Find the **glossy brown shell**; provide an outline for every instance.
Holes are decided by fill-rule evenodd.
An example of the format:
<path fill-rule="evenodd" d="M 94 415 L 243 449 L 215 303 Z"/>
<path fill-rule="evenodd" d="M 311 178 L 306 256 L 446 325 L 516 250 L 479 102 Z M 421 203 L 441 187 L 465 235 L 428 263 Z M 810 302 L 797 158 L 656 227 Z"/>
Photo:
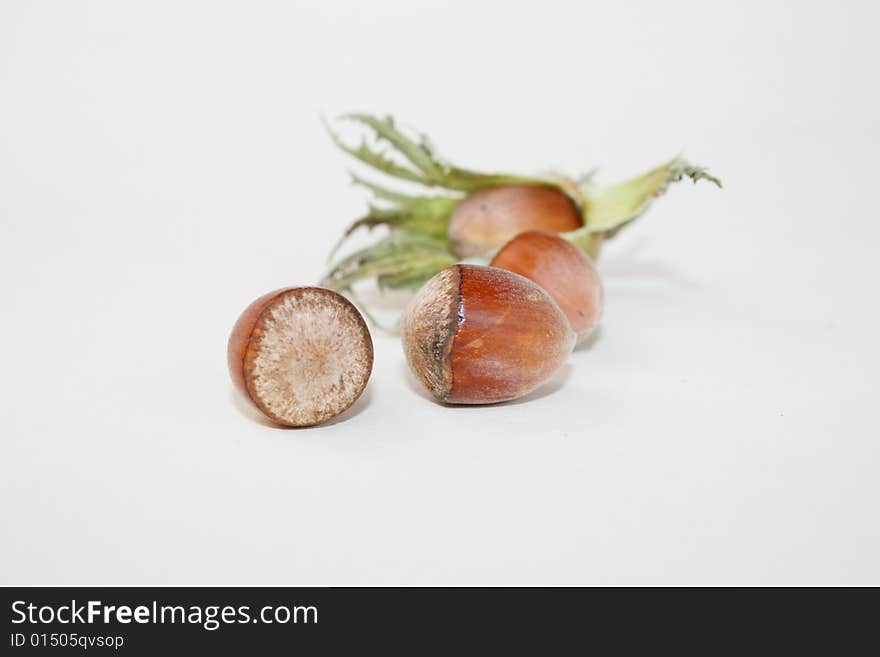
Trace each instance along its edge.
<path fill-rule="evenodd" d="M 573 348 L 575 336 L 561 310 L 546 292 L 524 277 L 496 268 L 474 265 L 454 265 L 439 274 L 422 288 L 405 313 L 402 324 L 404 350 L 413 372 L 439 401 L 458 404 L 483 404 L 511 400 L 529 393 L 553 375 Z"/>
<path fill-rule="evenodd" d="M 471 194 L 458 204 L 450 218 L 447 234 L 451 247 L 457 256 L 468 257 L 483 254 L 503 244 L 516 235 L 527 230 L 536 229 L 554 232 L 566 232 L 582 227 L 582 219 L 579 211 L 570 198 L 556 187 L 541 185 L 510 185 L 481 190 Z"/>
<path fill-rule="evenodd" d="M 598 325 L 603 307 L 603 288 L 597 271 L 592 261 L 582 250 L 556 235 L 540 231 L 528 231 L 517 236 L 504 245 L 492 260 L 491 265 L 519 274 L 535 282 L 551 295 L 565 314 L 578 337 L 578 342 L 584 341 Z"/>

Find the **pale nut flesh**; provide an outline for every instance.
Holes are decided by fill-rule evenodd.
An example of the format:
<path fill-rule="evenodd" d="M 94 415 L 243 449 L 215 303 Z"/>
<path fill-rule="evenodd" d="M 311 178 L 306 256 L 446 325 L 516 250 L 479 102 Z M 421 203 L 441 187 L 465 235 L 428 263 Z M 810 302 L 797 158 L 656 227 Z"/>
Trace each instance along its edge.
<path fill-rule="evenodd" d="M 368 328 L 358 310 L 340 294 L 323 288 L 300 287 L 277 290 L 256 300 L 243 312 L 230 335 L 227 352 L 230 374 L 238 390 L 267 417 L 281 425 L 300 427 L 322 423 L 342 413 L 360 397 L 371 374 L 373 359 L 373 347 Z"/>

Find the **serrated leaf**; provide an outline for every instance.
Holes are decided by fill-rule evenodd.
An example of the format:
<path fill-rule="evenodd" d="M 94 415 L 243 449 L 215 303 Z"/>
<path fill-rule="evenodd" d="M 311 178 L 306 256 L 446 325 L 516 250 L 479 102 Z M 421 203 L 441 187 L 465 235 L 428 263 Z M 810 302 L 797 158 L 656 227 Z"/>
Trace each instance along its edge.
<path fill-rule="evenodd" d="M 345 118 L 359 122 L 371 128 L 379 139 L 386 141 L 415 166 L 424 176 L 426 180 L 438 180 L 442 173 L 443 165 L 435 159 L 425 139 L 418 144 L 396 128 L 393 117 L 387 116 L 383 119 L 367 114 L 354 113 L 343 116 Z"/>
<path fill-rule="evenodd" d="M 458 261 L 446 248 L 445 241 L 403 232 L 396 232 L 371 246 L 360 250 L 337 262 L 322 280 L 321 285 L 337 290 L 344 290 L 360 280 L 371 278 L 381 279 L 390 287 L 404 287 L 420 279 L 424 281 L 438 271 Z"/>
<path fill-rule="evenodd" d="M 695 182 L 701 179 L 706 179 L 721 187 L 720 180 L 711 175 L 704 169 L 693 165 L 678 157 L 665 164 L 655 168 L 640 176 L 617 184 L 601 188 L 595 188 L 588 184 L 582 187 L 586 203 L 584 222 L 593 232 L 600 231 L 607 233 L 614 231 L 643 214 L 655 199 L 665 193 L 670 183 L 679 181 L 684 177 L 689 177 Z"/>
<path fill-rule="evenodd" d="M 412 182 L 424 184 L 424 179 L 421 173 L 413 170 L 394 161 L 382 152 L 371 148 L 364 139 L 357 148 L 347 144 L 328 125 L 324 125 L 330 137 L 339 148 L 364 163 L 391 176 Z"/>
<path fill-rule="evenodd" d="M 451 166 L 436 155 L 425 136 L 420 136 L 419 141 L 413 140 L 396 127 L 392 116 L 381 118 L 365 113 L 344 114 L 341 118 L 356 121 L 372 130 L 376 138 L 388 144 L 401 156 L 413 165 L 414 169 L 398 164 L 379 151 L 372 149 L 364 142 L 357 148 L 345 144 L 331 128 L 327 126 L 328 133 L 339 147 L 366 164 L 391 176 L 430 187 L 437 187 L 459 192 L 471 192 L 495 186 L 515 184 L 557 184 L 553 177 L 532 176 L 498 173 L 484 173 Z"/>
<path fill-rule="evenodd" d="M 358 229 L 386 225 L 393 229 L 399 229 L 414 235 L 420 235 L 445 241 L 448 219 L 455 207 L 460 202 L 461 198 L 442 195 L 432 195 L 414 196 L 398 193 L 357 177 L 353 176 L 355 182 L 369 189 L 382 205 L 370 205 L 368 214 L 358 219 L 348 226 L 344 233 L 327 258 L 332 258 L 344 242 Z"/>

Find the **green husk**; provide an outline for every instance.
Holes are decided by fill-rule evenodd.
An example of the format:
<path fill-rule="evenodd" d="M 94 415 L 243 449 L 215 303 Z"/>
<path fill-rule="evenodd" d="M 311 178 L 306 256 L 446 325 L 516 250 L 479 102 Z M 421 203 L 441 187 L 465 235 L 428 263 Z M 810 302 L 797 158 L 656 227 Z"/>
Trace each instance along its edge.
<path fill-rule="evenodd" d="M 632 179 L 604 187 L 593 185 L 591 173 L 574 180 L 560 175 L 532 176 L 478 172 L 456 167 L 439 158 L 424 135 L 410 136 L 397 127 L 392 117 L 379 118 L 368 114 L 350 114 L 341 118 L 361 124 L 373 134 L 373 141 L 362 140 L 358 146 L 349 146 L 327 125 L 330 136 L 341 149 L 378 172 L 405 183 L 442 191 L 438 193 L 415 195 L 398 192 L 352 174 L 353 182 L 367 189 L 372 197 L 368 213 L 350 224 L 330 256 L 331 261 L 340 245 L 357 229 L 387 226 L 389 234 L 373 244 L 333 263 L 321 284 L 336 290 L 350 290 L 352 285 L 361 280 L 375 279 L 382 288 L 416 288 L 440 270 L 459 260 L 452 252 L 446 236 L 449 219 L 457 204 L 470 193 L 482 189 L 505 185 L 552 185 L 569 196 L 581 212 L 584 227 L 561 235 L 595 258 L 604 240 L 614 237 L 621 228 L 642 215 L 656 198 L 664 193 L 670 184 L 686 177 L 694 181 L 705 179 L 721 187 L 721 182 L 705 170 L 677 157 Z"/>
<path fill-rule="evenodd" d="M 377 142 L 373 147 L 365 139 L 356 147 L 349 146 L 327 125 L 327 130 L 333 140 L 340 148 L 365 164 L 392 177 L 430 187 L 439 187 L 450 191 L 471 192 L 488 187 L 511 184 L 544 184 L 548 179 L 505 174 L 487 174 L 454 167 L 438 158 L 425 135 L 419 135 L 417 141 L 409 137 L 397 128 L 392 117 L 379 118 L 364 114 L 349 114 L 340 118 L 360 123 L 371 129 Z M 402 164 L 392 159 L 380 149 L 382 143 L 388 146 L 407 162 Z"/>
<path fill-rule="evenodd" d="M 439 240 L 445 239 L 446 221 L 461 198 L 444 195 L 411 196 L 395 192 L 352 174 L 353 182 L 368 189 L 381 205 L 370 203 L 368 213 L 350 225 L 330 254 L 331 259 L 338 249 L 351 234 L 362 227 L 370 228 L 381 225 L 385 225 L 403 232 L 435 238 Z"/>
<path fill-rule="evenodd" d="M 336 262 L 331 270 L 321 282 L 323 286 L 338 290 L 348 289 L 357 281 L 368 278 L 375 278 L 380 286 L 396 289 L 418 287 L 426 280 L 442 269 L 457 262 L 457 258 L 446 248 L 444 241 L 428 236 L 402 230 L 393 232 L 373 245 L 355 252 Z"/>

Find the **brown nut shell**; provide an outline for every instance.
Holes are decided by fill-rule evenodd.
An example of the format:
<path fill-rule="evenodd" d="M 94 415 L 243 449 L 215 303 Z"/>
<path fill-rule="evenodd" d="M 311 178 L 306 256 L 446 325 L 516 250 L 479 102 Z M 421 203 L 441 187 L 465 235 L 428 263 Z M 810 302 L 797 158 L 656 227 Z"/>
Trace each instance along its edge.
<path fill-rule="evenodd" d="M 562 364 L 574 346 L 575 336 L 561 310 L 545 291 L 523 277 L 497 268 L 462 264 L 446 268 L 425 284 L 405 311 L 401 326 L 404 350 L 411 369 L 437 400 L 457 404 L 484 404 L 511 400 L 527 394 L 551 377 Z"/>
<path fill-rule="evenodd" d="M 294 287 L 277 290 L 257 299 L 241 314 L 230 335 L 227 352 L 230 375 L 239 392 L 270 419 L 282 425 L 299 427 L 319 424 L 343 412 L 355 402 L 364 390 L 372 370 L 373 346 L 369 331 L 359 311 L 343 296 L 333 291 L 315 287 Z"/>
<path fill-rule="evenodd" d="M 502 247 L 491 262 L 491 266 L 498 267 L 521 275 L 536 283 L 550 294 L 565 314 L 577 336 L 577 343 L 583 342 L 597 328 L 603 310 L 604 298 L 601 280 L 591 259 L 580 249 L 557 235 L 541 231 L 527 231 L 515 237 Z"/>
<path fill-rule="evenodd" d="M 450 218 L 447 234 L 453 252 L 460 257 L 468 257 L 483 254 L 503 244 L 522 231 L 537 229 L 553 232 L 566 232 L 582 227 L 582 219 L 579 211 L 571 199 L 556 187 L 545 185 L 509 185 L 480 190 L 471 194 L 457 205 Z"/>

